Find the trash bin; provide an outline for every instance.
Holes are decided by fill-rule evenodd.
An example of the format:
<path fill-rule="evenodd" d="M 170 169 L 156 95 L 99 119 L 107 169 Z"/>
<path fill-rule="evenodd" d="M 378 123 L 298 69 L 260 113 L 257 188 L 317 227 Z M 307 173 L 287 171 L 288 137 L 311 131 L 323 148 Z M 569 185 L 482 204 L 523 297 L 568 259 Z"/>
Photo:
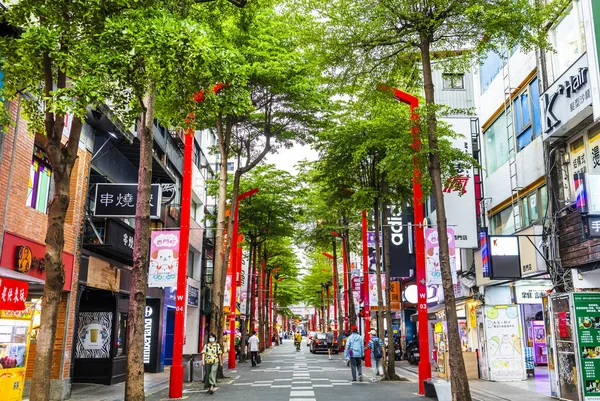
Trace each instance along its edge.
<path fill-rule="evenodd" d="M 185 354 L 183 355 L 183 359 L 182 361 L 184 370 L 183 373 L 183 380 L 186 384 L 192 381 L 192 372 L 191 365 L 192 355 L 190 354 Z"/>
<path fill-rule="evenodd" d="M 192 381 L 197 382 L 202 382 L 204 378 L 204 368 L 202 365 L 202 355 L 200 354 L 193 354 L 191 363 L 192 377 Z"/>
<path fill-rule="evenodd" d="M 451 385 L 449 381 L 441 380 L 433 380 L 433 385 L 434 385 L 438 401 L 452 401 Z"/>

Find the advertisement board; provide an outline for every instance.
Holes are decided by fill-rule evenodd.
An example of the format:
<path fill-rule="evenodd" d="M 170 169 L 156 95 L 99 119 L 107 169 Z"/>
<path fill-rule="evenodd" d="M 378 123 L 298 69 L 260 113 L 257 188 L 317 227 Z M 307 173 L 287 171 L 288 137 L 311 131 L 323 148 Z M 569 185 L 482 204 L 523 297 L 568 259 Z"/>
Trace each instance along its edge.
<path fill-rule="evenodd" d="M 369 274 L 369 303 L 371 310 L 378 307 L 378 301 L 377 278 L 377 274 Z M 382 293 L 384 308 L 385 306 L 385 299 L 386 299 L 385 295 L 386 285 L 385 274 L 381 273 L 381 281 Z"/>
<path fill-rule="evenodd" d="M 151 249 L 149 265 L 148 287 L 157 287 L 161 288 L 168 287 L 177 287 L 177 275 L 179 254 L 180 230 L 156 230 L 151 232 Z"/>
<path fill-rule="evenodd" d="M 525 380 L 525 362 L 523 352 L 523 343 L 520 310 L 518 306 L 510 305 L 508 306 L 485 306 L 485 337 L 487 349 L 489 372 L 489 379 L 495 381 L 502 381 Z"/>
<path fill-rule="evenodd" d="M 600 357 L 600 293 L 573 293 L 573 300 L 575 315 L 575 322 L 578 344 L 577 352 L 581 363 L 581 385 L 584 397 L 582 401 L 600 401 Z"/>
<path fill-rule="evenodd" d="M 426 228 L 425 233 L 426 270 L 427 284 L 442 284 L 441 269 L 439 251 L 438 233 L 436 228 Z M 452 274 L 452 281 L 457 283 L 456 268 L 456 263 L 454 231 L 452 228 L 448 228 L 447 231 L 451 270 Z"/>
<path fill-rule="evenodd" d="M 413 249 L 412 230 L 412 225 L 413 217 L 411 213 L 400 206 L 390 206 L 387 210 L 388 217 L 389 233 L 387 245 L 387 249 L 389 249 L 390 263 L 389 267 L 386 266 L 386 270 L 392 278 L 407 278 L 413 275 L 416 268 L 416 261 Z"/>

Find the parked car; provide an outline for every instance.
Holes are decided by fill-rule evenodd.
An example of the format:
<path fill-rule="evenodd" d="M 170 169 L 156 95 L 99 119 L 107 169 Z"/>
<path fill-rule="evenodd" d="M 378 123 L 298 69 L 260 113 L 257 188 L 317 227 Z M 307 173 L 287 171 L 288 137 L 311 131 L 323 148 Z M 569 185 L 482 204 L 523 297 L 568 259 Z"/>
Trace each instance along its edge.
<path fill-rule="evenodd" d="M 307 339 L 306 343 L 307 341 L 307 346 L 310 347 L 310 344 L 316 333 L 317 332 L 312 331 L 308 333 Z"/>
<path fill-rule="evenodd" d="M 327 336 L 326 333 L 318 332 L 312 338 L 310 345 L 310 353 L 324 352 L 328 352 Z M 339 352 L 339 348 L 338 339 L 334 337 L 332 348 L 332 352 L 336 354 Z"/>

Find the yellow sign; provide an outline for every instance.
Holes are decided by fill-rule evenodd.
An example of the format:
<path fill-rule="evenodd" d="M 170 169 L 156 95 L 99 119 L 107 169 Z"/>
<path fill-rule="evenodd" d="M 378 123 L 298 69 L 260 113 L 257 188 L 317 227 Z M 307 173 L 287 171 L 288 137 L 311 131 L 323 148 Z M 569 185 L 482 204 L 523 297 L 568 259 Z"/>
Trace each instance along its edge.
<path fill-rule="evenodd" d="M 30 270 L 33 258 L 31 249 L 27 246 L 16 246 L 16 263 L 15 270 L 22 273 L 26 273 Z"/>

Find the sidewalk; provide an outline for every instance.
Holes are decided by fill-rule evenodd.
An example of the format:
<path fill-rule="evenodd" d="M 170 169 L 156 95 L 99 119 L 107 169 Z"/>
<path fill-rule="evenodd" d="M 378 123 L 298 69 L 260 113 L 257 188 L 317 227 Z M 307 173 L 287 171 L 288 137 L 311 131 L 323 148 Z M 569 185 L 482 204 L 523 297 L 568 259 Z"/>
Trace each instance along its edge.
<path fill-rule="evenodd" d="M 469 385 L 473 398 L 480 401 L 550 401 L 555 399 L 542 392 L 545 390 L 549 393 L 549 389 L 540 388 L 537 392 L 531 391 L 532 387 L 531 379 L 527 381 L 505 382 L 495 382 L 484 380 L 470 380 Z M 418 367 L 415 365 L 411 365 L 406 361 L 396 362 L 396 366 L 399 370 L 397 373 L 411 380 L 418 381 Z M 434 371 L 431 376 L 436 378 L 438 374 Z"/>

